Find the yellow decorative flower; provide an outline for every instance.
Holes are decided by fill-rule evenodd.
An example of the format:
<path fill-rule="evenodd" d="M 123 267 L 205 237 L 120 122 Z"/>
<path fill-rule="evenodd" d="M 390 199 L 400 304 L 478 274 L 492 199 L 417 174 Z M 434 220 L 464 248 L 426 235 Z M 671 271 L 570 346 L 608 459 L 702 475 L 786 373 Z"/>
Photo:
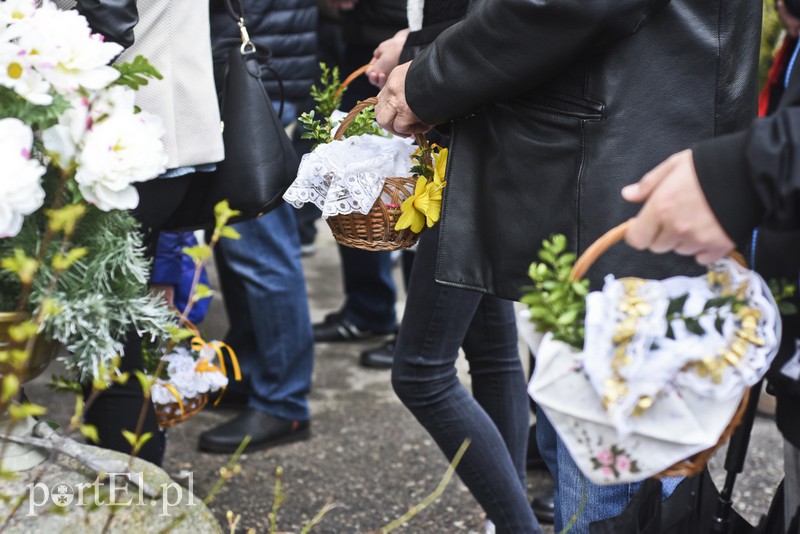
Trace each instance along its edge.
<path fill-rule="evenodd" d="M 400 208 L 402 213 L 395 226 L 395 230 L 399 231 L 403 229 L 410 228 L 412 232 L 417 233 L 421 232 L 425 226 L 432 227 L 440 218 L 443 193 L 443 189 L 446 184 L 444 180 L 446 168 L 447 149 L 441 149 L 434 156 L 433 180 L 429 182 L 425 177 L 419 177 L 415 187 L 414 194 L 405 200 Z"/>
<path fill-rule="evenodd" d="M 433 181 L 440 183 L 443 187 L 445 184 L 446 168 L 447 164 L 448 150 L 447 148 L 441 148 L 438 153 L 434 154 L 433 158 L 434 160 L 434 170 Z"/>

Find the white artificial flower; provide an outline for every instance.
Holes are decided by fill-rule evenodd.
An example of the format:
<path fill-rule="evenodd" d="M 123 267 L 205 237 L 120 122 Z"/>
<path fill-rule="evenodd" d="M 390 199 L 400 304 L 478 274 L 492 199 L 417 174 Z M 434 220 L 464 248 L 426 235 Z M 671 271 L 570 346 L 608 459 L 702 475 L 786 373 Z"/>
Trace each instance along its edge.
<path fill-rule="evenodd" d="M 90 107 L 90 117 L 92 121 L 98 121 L 105 117 L 121 114 L 134 114 L 135 110 L 136 92 L 131 88 L 124 86 L 113 86 L 99 92 L 92 101 Z"/>
<path fill-rule="evenodd" d="M 155 404 L 162 405 L 173 403 L 177 401 L 177 400 L 171 391 L 165 386 L 163 381 L 160 380 L 151 386 L 151 390 L 150 390 L 152 402 Z"/>
<path fill-rule="evenodd" d="M 33 139 L 33 134 L 30 128 L 20 120 L 14 118 L 0 119 L 0 161 L 4 162 L 0 170 L 0 238 L 15 236 L 20 230 L 25 216 L 34 212 L 42 206 L 46 194 L 41 185 L 41 178 L 46 169 L 37 161 L 30 159 Z"/>
<path fill-rule="evenodd" d="M 37 2 L 34 0 L 5 0 L 0 3 L 0 24 L 8 25 L 17 23 L 30 17 L 34 14 L 37 9 Z"/>
<path fill-rule="evenodd" d="M 116 114 L 92 125 L 85 137 L 83 146 L 77 158 L 78 168 L 75 178 L 85 199 L 105 211 L 116 209 L 134 209 L 138 204 L 138 194 L 132 183 L 150 180 L 165 172 L 168 159 L 161 138 L 165 133 L 160 119 L 156 116 L 145 112 L 135 114 Z"/>
<path fill-rule="evenodd" d="M 13 90 L 19 95 L 35 105 L 50 105 L 54 99 L 50 93 L 51 86 L 34 67 L 33 57 L 17 46 L 11 43 L 2 43 L 0 47 L 0 84 Z"/>
<path fill-rule="evenodd" d="M 71 102 L 71 107 L 59 116 L 59 122 L 41 133 L 45 149 L 53 164 L 65 170 L 70 169 L 75 165 L 80 144 L 91 123 L 88 100 L 84 97 L 76 97 Z"/>
<path fill-rule="evenodd" d="M 109 65 L 114 58 L 122 52 L 123 48 L 116 43 L 104 42 L 102 36 L 92 33 L 85 18 L 73 10 L 62 10 L 40 8 L 31 16 L 17 24 L 19 36 L 17 44 L 27 54 L 35 58 L 35 67 L 49 83 L 61 94 L 67 94 L 82 88 L 95 91 L 105 88 L 119 77 L 119 72 Z"/>

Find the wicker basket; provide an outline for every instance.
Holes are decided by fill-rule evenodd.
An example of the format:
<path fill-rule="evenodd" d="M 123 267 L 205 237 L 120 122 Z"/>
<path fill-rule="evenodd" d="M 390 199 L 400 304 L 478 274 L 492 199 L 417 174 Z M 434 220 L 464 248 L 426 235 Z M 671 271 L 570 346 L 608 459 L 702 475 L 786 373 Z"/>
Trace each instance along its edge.
<path fill-rule="evenodd" d="M 736 411 L 715 445 L 673 465 L 658 474 L 656 478 L 683 476 L 689 477 L 697 475 L 704 470 L 709 459 L 719 447 L 725 443 L 741 423 L 747 406 L 750 392 L 749 387 L 745 392 Z M 604 252 L 624 238 L 631 221 L 627 221 L 609 231 L 588 247 L 577 260 L 571 273 L 571 279 L 574 281 L 581 280 L 591 266 Z M 730 257 L 745 267 L 746 263 L 741 255 L 733 252 Z"/>
<path fill-rule="evenodd" d="M 413 195 L 418 177 L 387 177 L 381 194 L 367 214 L 353 213 L 328 217 L 326 220 L 337 242 L 348 247 L 373 251 L 391 251 L 412 247 L 420 236 L 409 229 L 396 231 L 394 227 L 401 214 L 400 207 L 407 198 Z M 356 105 L 342 121 L 334 136 L 335 140 L 340 140 L 348 127 L 360 111 L 377 103 L 377 98 L 369 98 Z M 417 135 L 417 141 L 420 147 L 427 147 L 427 142 L 423 135 Z"/>
<path fill-rule="evenodd" d="M 156 416 L 159 427 L 163 429 L 171 427 L 189 419 L 201 411 L 208 401 L 208 394 L 202 394 L 183 402 L 183 411 L 177 402 L 155 405 Z"/>

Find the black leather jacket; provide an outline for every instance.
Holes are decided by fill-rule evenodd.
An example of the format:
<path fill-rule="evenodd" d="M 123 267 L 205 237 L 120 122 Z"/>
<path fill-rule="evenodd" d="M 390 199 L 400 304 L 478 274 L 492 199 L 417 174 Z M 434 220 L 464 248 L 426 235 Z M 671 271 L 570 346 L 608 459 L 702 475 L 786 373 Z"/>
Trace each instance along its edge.
<path fill-rule="evenodd" d="M 634 215 L 639 207 L 623 202 L 619 192 L 669 155 L 697 141 L 745 126 L 756 113 L 756 78 L 762 3 L 754 0 L 476 0 L 465 20 L 449 28 L 413 62 L 406 79 L 406 96 L 411 109 L 427 124 L 454 121 L 436 273 L 438 282 L 515 299 L 528 280 L 525 273 L 545 237 L 560 231 L 579 252 L 611 227 Z M 699 269 L 691 260 L 637 253 L 621 244 L 604 255 L 590 272 L 595 283 L 608 273 L 658 278 L 681 273 L 694 274 Z"/>
<path fill-rule="evenodd" d="M 134 34 L 133 29 L 139 19 L 135 0 L 77 0 L 76 9 L 85 17 L 94 32 L 102 34 L 106 39 L 117 43 L 126 48 L 130 47 L 134 41 Z"/>

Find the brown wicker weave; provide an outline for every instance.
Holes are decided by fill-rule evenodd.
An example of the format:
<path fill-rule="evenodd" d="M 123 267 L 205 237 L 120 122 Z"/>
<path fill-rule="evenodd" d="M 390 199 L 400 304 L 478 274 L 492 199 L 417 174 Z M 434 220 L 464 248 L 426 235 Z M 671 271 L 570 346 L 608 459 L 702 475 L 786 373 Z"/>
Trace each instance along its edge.
<path fill-rule="evenodd" d="M 409 248 L 415 244 L 420 235 L 406 229 L 399 231 L 394 230 L 396 223 L 401 214 L 400 207 L 409 196 L 413 195 L 417 179 L 416 177 L 387 177 L 381 194 L 370 211 L 366 214 L 355 213 L 332 216 L 326 220 L 337 242 L 347 247 L 373 251 L 388 251 Z M 356 105 L 344 119 L 334 135 L 334 139 L 338 140 L 342 138 L 347 128 L 360 111 L 377 103 L 377 98 L 369 98 Z M 424 136 L 418 134 L 417 141 L 420 147 L 428 146 Z"/>
<path fill-rule="evenodd" d="M 165 404 L 155 404 L 155 411 L 159 427 L 163 429 L 171 427 L 189 419 L 201 411 L 208 401 L 208 394 L 202 394 L 183 402 L 183 412 L 177 402 Z"/>
<path fill-rule="evenodd" d="M 750 392 L 748 388 L 731 420 L 721 435 L 717 443 L 713 446 L 673 465 L 655 476 L 655 478 L 682 476 L 690 477 L 699 474 L 704 470 L 708 460 L 718 448 L 724 444 L 740 424 L 748 402 Z M 571 273 L 572 280 L 576 281 L 582 278 L 594 262 L 607 250 L 622 239 L 625 235 L 631 221 L 627 221 L 611 229 L 589 246 L 577 260 Z M 732 253 L 731 257 L 740 264 L 745 265 L 744 259 L 737 253 Z"/>

